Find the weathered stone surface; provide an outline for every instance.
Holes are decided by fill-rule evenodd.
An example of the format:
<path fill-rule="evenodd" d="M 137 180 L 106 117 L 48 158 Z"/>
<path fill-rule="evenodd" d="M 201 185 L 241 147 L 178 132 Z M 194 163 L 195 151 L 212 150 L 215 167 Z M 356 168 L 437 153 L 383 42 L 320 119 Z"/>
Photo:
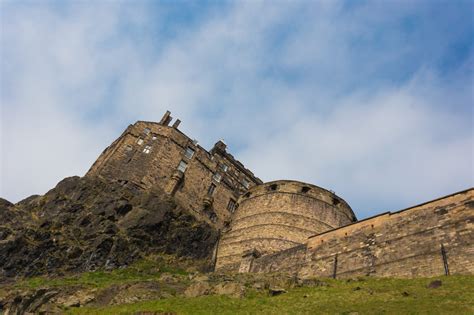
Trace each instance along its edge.
<path fill-rule="evenodd" d="M 306 244 L 295 247 L 270 255 L 260 257 L 253 260 L 251 272 L 276 272 L 274 271 L 297 273 L 300 278 L 315 277 L 329 277 L 346 278 L 369 275 L 387 277 L 425 277 L 442 275 L 448 272 L 452 274 L 474 274 L 474 210 L 469 206 L 474 198 L 474 189 L 470 189 L 407 209 L 393 213 L 387 213 L 315 236 L 311 237 Z"/>
<path fill-rule="evenodd" d="M 141 301 L 163 298 L 162 286 L 158 283 L 152 282 L 147 283 L 139 283 L 127 285 L 123 285 L 118 288 L 115 292 L 115 294 L 108 304 L 115 305 L 135 303 Z"/>
<path fill-rule="evenodd" d="M 346 202 L 331 192 L 322 188 L 302 182 L 282 180 L 263 184 L 252 188 L 238 200 L 239 207 L 232 219 L 229 229 L 225 231 L 219 243 L 216 267 L 217 270 L 232 270 L 235 263 L 243 261 L 242 257 L 249 251 L 256 251 L 262 254 L 272 254 L 307 242 L 308 237 L 352 223 L 356 220 L 354 213 Z M 251 263 L 247 260 L 247 266 L 241 266 L 241 272 L 247 272 Z"/>
<path fill-rule="evenodd" d="M 46 289 L 40 289 L 33 292 L 29 292 L 22 294 L 17 295 L 13 298 L 11 303 L 7 307 L 4 314 L 7 315 L 19 315 L 28 314 L 39 313 L 40 308 L 56 295 L 58 294 L 58 290 Z"/>
<path fill-rule="evenodd" d="M 179 279 L 179 278 L 174 275 L 168 273 L 164 273 L 160 276 L 159 280 L 168 283 L 174 283 L 180 280 Z"/>
<path fill-rule="evenodd" d="M 8 209 L 13 206 L 13 204 L 7 200 L 2 198 L 0 198 L 0 211 L 6 211 Z"/>
<path fill-rule="evenodd" d="M 62 296 L 56 299 L 54 302 L 64 307 L 79 307 L 84 306 L 91 302 L 95 300 L 95 294 L 93 294 L 97 291 L 95 289 L 91 290 L 87 290 L 79 290 L 74 293 L 71 295 L 66 296 Z"/>
<path fill-rule="evenodd" d="M 187 297 L 196 297 L 204 295 L 209 295 L 211 292 L 211 288 L 208 282 L 204 282 L 200 281 L 201 282 L 196 282 L 192 284 L 185 290 L 184 295 Z"/>
<path fill-rule="evenodd" d="M 240 298 L 244 296 L 245 294 L 245 288 L 242 284 L 234 282 L 223 282 L 225 283 L 220 283 L 215 286 L 213 290 L 214 293 L 218 295 L 225 295 L 230 296 L 236 298 Z"/>
<path fill-rule="evenodd" d="M 43 274 L 60 274 L 66 272 L 77 272 L 95 270 L 99 268 L 112 269 L 122 266 L 126 266 L 144 255 L 155 253 L 164 253 L 198 259 L 211 258 L 218 234 L 208 223 L 198 221 L 188 210 L 177 204 L 174 200 L 158 190 L 144 191 L 128 186 L 91 177 L 84 178 L 72 177 L 63 180 L 53 189 L 43 196 L 19 203 L 13 206 L 4 202 L 0 215 L 0 278 L 5 277 L 31 276 Z"/>

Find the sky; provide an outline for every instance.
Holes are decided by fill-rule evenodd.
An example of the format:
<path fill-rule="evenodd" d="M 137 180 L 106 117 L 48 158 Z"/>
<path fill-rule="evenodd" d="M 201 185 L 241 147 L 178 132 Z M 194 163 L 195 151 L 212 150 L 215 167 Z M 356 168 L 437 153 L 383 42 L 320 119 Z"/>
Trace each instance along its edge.
<path fill-rule="evenodd" d="M 219 139 L 224 139 L 230 152 L 264 181 L 291 179 L 308 182 L 334 191 L 349 203 L 360 219 L 387 211 L 395 211 L 474 186 L 473 72 L 474 62 L 474 5 L 472 1 L 336 1 L 104 1 L 4 1 L 0 2 L 0 103 L 0 197 L 16 202 L 32 194 L 44 194 L 66 176 L 83 176 L 102 151 L 129 125 L 138 120 L 159 121 L 166 109 L 182 121 L 180 129 L 209 149 Z"/>

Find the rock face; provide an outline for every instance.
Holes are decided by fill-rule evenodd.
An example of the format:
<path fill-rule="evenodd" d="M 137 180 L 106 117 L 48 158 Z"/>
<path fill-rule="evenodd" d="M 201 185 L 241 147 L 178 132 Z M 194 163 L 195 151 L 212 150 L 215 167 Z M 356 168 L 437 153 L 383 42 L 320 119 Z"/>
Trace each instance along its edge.
<path fill-rule="evenodd" d="M 71 177 L 65 179 L 43 196 L 32 196 L 14 205 L 5 200 L 0 199 L 0 279 L 21 276 L 33 276 L 43 274 L 61 274 L 65 272 L 78 272 L 94 270 L 99 268 L 112 269 L 127 265 L 144 255 L 152 253 L 165 253 L 199 259 L 209 258 L 218 236 L 217 232 L 208 224 L 198 220 L 186 210 L 161 191 L 155 190 L 143 191 L 135 187 L 106 181 L 93 177 L 83 178 Z"/>

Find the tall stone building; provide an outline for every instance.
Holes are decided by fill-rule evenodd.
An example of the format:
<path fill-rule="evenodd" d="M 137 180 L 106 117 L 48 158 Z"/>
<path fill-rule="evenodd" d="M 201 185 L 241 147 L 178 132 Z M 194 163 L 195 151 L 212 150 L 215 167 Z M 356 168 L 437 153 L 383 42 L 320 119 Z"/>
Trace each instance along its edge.
<path fill-rule="evenodd" d="M 105 149 L 85 176 L 98 176 L 118 181 L 126 185 L 133 185 L 140 189 L 159 189 L 175 197 L 177 201 L 187 208 L 192 210 L 196 216 L 207 221 L 219 228 L 230 222 L 230 218 L 237 206 L 237 199 L 250 188 L 263 183 L 254 174 L 227 152 L 226 144 L 219 140 L 209 152 L 199 145 L 197 141 L 190 138 L 178 129 L 181 120 L 177 120 L 170 126 L 172 119 L 168 111 L 159 123 L 139 121 L 127 128 L 118 139 Z"/>
<path fill-rule="evenodd" d="M 432 276 L 443 274 L 474 274 L 474 189 L 469 189 L 413 207 L 392 213 L 385 213 L 359 222 L 347 202 L 332 192 L 317 186 L 301 182 L 285 180 L 264 183 L 229 153 L 223 141 L 218 141 L 209 152 L 179 130 L 179 119 L 170 126 L 172 119 L 168 111 L 159 123 L 139 121 L 128 127 L 118 139 L 105 149 L 86 175 L 102 177 L 143 190 L 159 190 L 174 197 L 176 201 L 189 209 L 201 220 L 205 220 L 222 232 L 215 251 L 215 270 L 241 272 L 265 272 L 282 271 L 297 274 L 301 277 L 321 276 L 334 278 L 364 275 L 405 277 Z"/>

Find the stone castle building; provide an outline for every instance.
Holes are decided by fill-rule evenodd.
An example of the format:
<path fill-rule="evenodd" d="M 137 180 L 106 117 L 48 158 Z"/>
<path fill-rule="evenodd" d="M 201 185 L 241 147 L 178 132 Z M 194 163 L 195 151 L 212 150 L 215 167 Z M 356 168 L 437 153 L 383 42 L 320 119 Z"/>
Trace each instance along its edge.
<path fill-rule="evenodd" d="M 196 216 L 219 228 L 229 223 L 231 217 L 237 206 L 237 199 L 250 188 L 263 182 L 226 151 L 226 144 L 222 141 L 218 141 L 211 150 L 207 151 L 196 142 L 177 129 L 181 120 L 176 120 L 174 124 L 170 126 L 172 118 L 168 111 L 159 123 L 140 121 L 126 128 L 122 135 L 106 148 L 85 176 L 98 176 L 119 181 L 125 185 L 133 185 L 140 189 L 160 189 L 173 196 L 180 204 L 193 211 Z"/>
<path fill-rule="evenodd" d="M 176 201 L 192 211 L 195 216 L 222 231 L 214 253 L 215 269 L 220 271 L 263 272 L 284 271 L 302 276 L 345 277 L 365 275 L 407 277 L 430 276 L 445 274 L 474 274 L 474 189 L 470 189 L 394 213 L 385 213 L 358 222 L 349 204 L 332 192 L 320 187 L 302 182 L 285 180 L 264 183 L 229 153 L 223 141 L 218 141 L 209 152 L 179 130 L 179 119 L 170 126 L 172 119 L 168 111 L 159 123 L 139 121 L 127 128 L 118 139 L 105 149 L 86 175 L 102 177 L 145 190 L 158 189 L 174 197 Z"/>

